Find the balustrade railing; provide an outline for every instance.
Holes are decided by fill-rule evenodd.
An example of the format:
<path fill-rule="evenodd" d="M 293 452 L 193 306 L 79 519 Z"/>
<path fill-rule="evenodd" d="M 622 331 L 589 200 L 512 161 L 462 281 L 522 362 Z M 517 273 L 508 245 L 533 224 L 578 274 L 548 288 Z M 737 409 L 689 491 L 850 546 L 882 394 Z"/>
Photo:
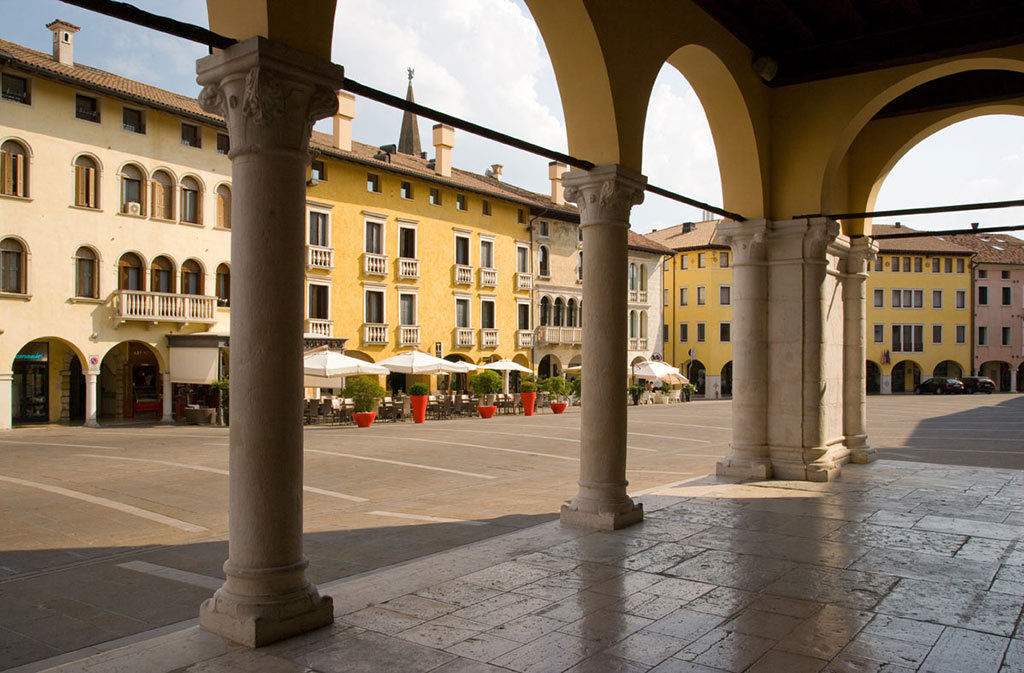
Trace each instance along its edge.
<path fill-rule="evenodd" d="M 334 267 L 333 259 L 334 253 L 333 248 L 314 245 L 307 245 L 306 250 L 307 254 L 306 259 L 306 268 L 330 270 Z"/>
<path fill-rule="evenodd" d="M 132 320 L 157 322 L 208 323 L 216 322 L 216 314 L 217 298 L 213 296 L 178 294 L 127 290 L 118 290 L 114 295 L 114 308 L 116 316 L 121 322 Z"/>
<path fill-rule="evenodd" d="M 305 319 L 305 333 L 317 336 L 328 337 L 333 337 L 333 321 L 322 319 Z"/>
<path fill-rule="evenodd" d="M 520 272 L 516 274 L 516 286 L 518 291 L 528 291 L 532 289 L 532 276 L 527 273 L 522 273 Z"/>
<path fill-rule="evenodd" d="M 479 271 L 479 282 L 481 287 L 497 287 L 497 271 L 492 268 L 481 268 Z"/>
<path fill-rule="evenodd" d="M 499 344 L 499 332 L 497 329 L 487 328 L 483 328 L 481 331 L 481 346 L 484 348 L 496 348 Z"/>
<path fill-rule="evenodd" d="M 383 276 L 387 275 L 387 256 L 373 253 L 364 253 L 364 273 L 367 275 L 376 275 Z"/>
<path fill-rule="evenodd" d="M 475 344 L 474 334 L 474 330 L 471 328 L 455 328 L 455 345 L 458 347 L 471 347 Z"/>
<path fill-rule="evenodd" d="M 473 268 L 470 266 L 457 264 L 454 269 L 455 283 L 463 285 L 471 285 L 473 281 Z"/>
<path fill-rule="evenodd" d="M 402 346 L 420 345 L 420 326 L 411 326 L 403 325 L 399 327 L 399 344 Z"/>
<path fill-rule="evenodd" d="M 419 259 L 403 258 L 399 258 L 398 263 L 398 277 L 404 279 L 415 279 L 419 278 Z"/>
<path fill-rule="evenodd" d="M 388 324 L 366 323 L 363 329 L 363 344 L 379 345 L 388 343 Z"/>

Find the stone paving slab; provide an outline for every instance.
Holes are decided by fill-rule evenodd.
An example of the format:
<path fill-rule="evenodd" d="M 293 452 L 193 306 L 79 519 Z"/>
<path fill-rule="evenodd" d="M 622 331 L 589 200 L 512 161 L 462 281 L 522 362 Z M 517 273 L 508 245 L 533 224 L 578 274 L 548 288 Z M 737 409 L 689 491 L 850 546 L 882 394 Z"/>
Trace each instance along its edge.
<path fill-rule="evenodd" d="M 974 495 L 980 491 L 1024 493 L 1024 472 L 881 461 L 870 465 L 845 466 L 843 483 L 854 488 L 771 482 L 738 484 L 712 477 L 648 496 L 649 524 L 618 532 L 590 532 L 551 522 L 321 587 L 335 599 L 337 621 L 333 626 L 253 652 L 234 647 L 193 627 L 56 667 L 52 671 L 100 673 L 134 670 L 156 673 L 325 673 L 339 671 L 397 671 L 451 673 L 675 672 L 716 673 L 912 671 L 998 673 L 1024 670 L 1024 640 L 1018 640 L 1024 595 L 1024 544 L 1009 517 L 1018 510 L 1007 507 L 1003 521 L 972 521 L 970 507 L 992 508 Z M 926 528 L 894 513 L 954 501 L 959 503 L 956 517 L 925 513 Z M 802 550 L 799 559 L 779 557 L 786 542 Z M 814 546 L 840 546 L 841 552 L 813 553 Z M 879 506 L 864 517 L 864 502 Z M 753 521 L 765 522 L 767 530 L 752 529 Z"/>

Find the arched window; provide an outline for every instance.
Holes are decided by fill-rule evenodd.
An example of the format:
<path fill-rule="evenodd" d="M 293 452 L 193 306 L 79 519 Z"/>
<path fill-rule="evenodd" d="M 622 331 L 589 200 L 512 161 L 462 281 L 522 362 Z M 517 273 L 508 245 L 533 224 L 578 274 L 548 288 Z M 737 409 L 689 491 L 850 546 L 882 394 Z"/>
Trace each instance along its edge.
<path fill-rule="evenodd" d="M 578 281 L 583 281 L 583 253 L 584 252 L 580 251 L 577 256 L 577 266 L 576 271 Z"/>
<path fill-rule="evenodd" d="M 230 306 L 230 269 L 227 264 L 221 263 L 216 270 L 216 293 L 218 306 Z"/>
<path fill-rule="evenodd" d="M 204 282 L 202 270 L 197 260 L 189 259 L 182 264 L 181 271 L 181 293 L 192 295 L 204 295 L 203 289 Z"/>
<path fill-rule="evenodd" d="M 216 189 L 217 197 L 217 219 L 216 226 L 222 228 L 231 229 L 231 209 L 232 205 L 230 188 L 226 185 L 221 185 Z"/>
<path fill-rule="evenodd" d="M 9 140 L 0 145 L 0 193 L 5 195 L 27 197 L 29 184 L 28 180 L 29 162 L 27 150 L 19 143 L 13 140 Z"/>
<path fill-rule="evenodd" d="M 577 321 L 577 304 L 575 298 L 570 298 L 567 303 L 567 326 L 573 327 L 578 326 Z"/>
<path fill-rule="evenodd" d="M 153 173 L 151 181 L 152 196 L 151 201 L 151 217 L 159 219 L 174 220 L 174 182 L 172 178 L 166 171 L 158 170 Z"/>
<path fill-rule="evenodd" d="M 7 238 L 0 241 L 0 292 L 20 294 L 27 294 L 27 257 L 24 245 L 19 241 L 13 238 Z"/>
<path fill-rule="evenodd" d="M 76 251 L 75 258 L 75 296 L 82 298 L 99 298 L 98 260 L 95 251 L 88 247 L 83 246 Z"/>
<path fill-rule="evenodd" d="M 198 224 L 202 224 L 202 194 L 200 186 L 197 180 L 192 177 L 184 177 L 181 182 L 181 196 L 180 213 L 181 221 L 187 223 Z"/>
<path fill-rule="evenodd" d="M 93 208 L 99 208 L 99 173 L 98 166 L 92 158 L 85 156 L 80 156 L 75 161 L 75 205 L 80 207 Z"/>
<path fill-rule="evenodd" d="M 550 277 L 550 265 L 549 252 L 547 246 L 540 246 L 539 251 L 539 275 L 543 277 Z"/>
<path fill-rule="evenodd" d="M 639 317 L 640 321 L 639 328 L 639 332 L 640 338 L 647 338 L 648 334 L 647 335 L 648 330 L 647 326 L 648 320 L 648 316 L 646 311 L 641 311 Z"/>
<path fill-rule="evenodd" d="M 642 291 L 647 291 L 647 268 L 645 264 L 641 264 L 639 268 L 639 276 L 638 283 L 639 281 L 638 289 Z"/>
<path fill-rule="evenodd" d="M 164 293 L 174 293 L 174 265 L 167 257 L 159 256 L 152 261 L 151 266 L 150 291 Z"/>
<path fill-rule="evenodd" d="M 118 266 L 118 290 L 125 290 L 141 291 L 145 289 L 144 282 L 143 264 L 140 258 L 136 255 L 132 253 L 126 253 L 119 259 Z"/>
<path fill-rule="evenodd" d="M 637 276 L 637 269 L 636 264 L 630 263 L 628 269 L 628 287 L 629 291 L 635 291 L 638 289 Z"/>
<path fill-rule="evenodd" d="M 121 172 L 121 213 L 133 215 L 145 215 L 144 197 L 146 192 L 145 187 L 146 180 L 143 172 L 137 165 L 129 164 L 124 166 Z"/>
<path fill-rule="evenodd" d="M 545 296 L 541 299 L 540 308 L 540 323 L 542 326 L 546 326 L 550 325 L 551 319 L 551 303 L 550 298 Z"/>
<path fill-rule="evenodd" d="M 638 332 L 638 317 L 636 311 L 630 311 L 629 316 L 629 338 L 633 339 L 637 338 Z"/>
<path fill-rule="evenodd" d="M 564 317 L 564 302 L 562 298 L 556 298 L 554 305 L 554 309 L 553 324 L 556 326 L 565 326 Z"/>

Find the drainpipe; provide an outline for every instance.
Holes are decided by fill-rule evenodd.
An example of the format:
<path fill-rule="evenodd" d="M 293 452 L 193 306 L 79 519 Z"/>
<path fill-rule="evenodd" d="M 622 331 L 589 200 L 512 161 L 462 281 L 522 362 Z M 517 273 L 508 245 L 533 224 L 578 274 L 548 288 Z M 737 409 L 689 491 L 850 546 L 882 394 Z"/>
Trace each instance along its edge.
<path fill-rule="evenodd" d="M 976 366 L 976 328 L 975 321 L 976 273 L 977 263 L 972 256 L 968 261 L 968 267 L 970 270 L 970 277 L 969 326 L 970 334 L 968 335 L 970 347 L 970 369 L 972 377 L 977 375 Z"/>

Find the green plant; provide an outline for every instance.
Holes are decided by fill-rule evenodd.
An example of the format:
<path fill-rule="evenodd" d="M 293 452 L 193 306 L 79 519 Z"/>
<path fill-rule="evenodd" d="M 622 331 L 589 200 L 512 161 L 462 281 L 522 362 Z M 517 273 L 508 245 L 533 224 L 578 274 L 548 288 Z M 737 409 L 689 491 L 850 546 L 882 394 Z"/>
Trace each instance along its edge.
<path fill-rule="evenodd" d="M 575 397 L 580 398 L 581 396 L 582 381 L 581 377 L 578 376 L 570 381 L 571 391 Z"/>
<path fill-rule="evenodd" d="M 355 412 L 360 413 L 372 412 L 385 395 L 385 390 L 371 377 L 356 377 L 350 379 L 343 393 L 347 397 L 352 398 Z"/>
<path fill-rule="evenodd" d="M 540 384 L 540 390 L 548 393 L 554 396 L 560 401 L 571 393 L 571 387 L 564 377 L 558 376 L 544 379 Z"/>
<path fill-rule="evenodd" d="M 519 379 L 521 384 L 524 383 L 530 383 L 537 384 L 537 378 L 536 374 L 532 373 L 522 373 Z"/>
<path fill-rule="evenodd" d="M 671 393 L 672 389 L 672 385 L 667 382 L 663 382 L 660 388 L 663 393 L 667 394 Z"/>
<path fill-rule="evenodd" d="M 450 378 L 450 376 L 437 376 L 437 386 L 438 390 L 443 392 L 448 390 Z"/>
<path fill-rule="evenodd" d="M 492 370 L 485 370 L 469 378 L 469 386 L 477 396 L 489 395 L 499 393 L 502 387 L 502 378 L 498 373 Z"/>
<path fill-rule="evenodd" d="M 532 381 L 521 381 L 519 385 L 519 393 L 535 393 L 537 390 L 537 384 Z"/>
<path fill-rule="evenodd" d="M 691 395 L 697 393 L 697 388 L 694 384 L 690 383 L 685 383 L 687 384 L 683 384 L 682 389 L 683 392 Z"/>
<path fill-rule="evenodd" d="M 220 400 L 222 408 L 228 409 L 229 405 L 229 378 L 222 378 L 217 381 L 209 385 L 211 389 L 220 391 Z"/>
<path fill-rule="evenodd" d="M 416 396 L 429 395 L 429 390 L 428 386 L 422 383 L 415 383 L 410 386 L 409 391 L 409 396 Z"/>
<path fill-rule="evenodd" d="M 645 386 L 636 384 L 638 385 L 632 385 L 628 387 L 628 392 L 632 400 L 634 405 L 638 405 L 641 397 L 645 391 Z"/>

